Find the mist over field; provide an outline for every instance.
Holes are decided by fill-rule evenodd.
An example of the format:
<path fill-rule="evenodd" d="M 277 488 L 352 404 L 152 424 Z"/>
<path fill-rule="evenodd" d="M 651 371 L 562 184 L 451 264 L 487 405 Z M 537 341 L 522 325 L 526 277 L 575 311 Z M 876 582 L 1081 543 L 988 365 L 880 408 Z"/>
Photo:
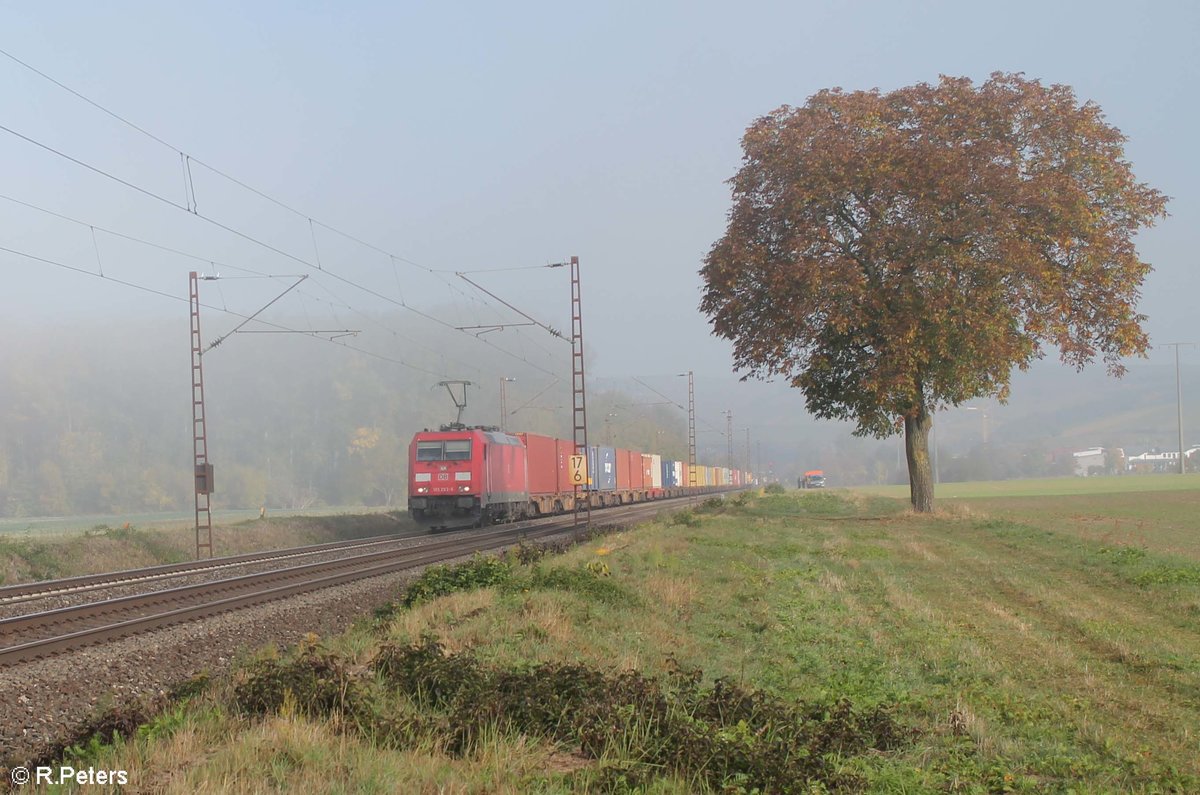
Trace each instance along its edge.
<path fill-rule="evenodd" d="M 0 783 L 71 790 L 85 782 L 139 791 L 792 792 L 1200 792 L 1200 343 L 1195 316 L 1200 287 L 1199 2 L 831 3 L 402 3 L 359 0 L 345 3 L 7 3 L 0 33 Z M 585 458 L 533 437 L 521 442 L 475 429 L 542 435 L 624 450 Z M 578 439 L 579 386 L 586 373 L 586 434 Z"/>
<path fill-rule="evenodd" d="M 414 432 L 455 420 L 455 407 L 437 375 L 413 369 L 428 365 L 438 373 L 461 366 L 467 380 L 492 351 L 466 336 L 423 331 L 403 318 L 385 317 L 390 326 L 412 336 L 385 348 L 362 348 L 390 359 L 403 357 L 412 367 L 302 335 L 235 335 L 204 356 L 210 456 L 216 468 L 216 508 L 296 509 L 326 506 L 404 506 L 407 445 Z M 189 343 L 185 318 L 139 322 L 123 318 L 109 324 L 67 323 L 48 328 L 8 323 L 0 331 L 7 342 L 0 353 L 0 515 L 7 518 L 190 510 L 191 506 Z M 1090 446 L 1120 446 L 1130 453 L 1175 447 L 1174 367 L 1134 363 L 1124 380 L 1109 379 L 1098 367 L 1079 374 L 1047 361 L 1030 373 L 1015 375 L 1011 404 L 977 403 L 987 413 L 957 409 L 939 415 L 935 429 L 942 481 L 1070 474 L 1070 451 Z M 747 461 L 746 427 L 751 427 L 748 466 L 790 483 L 805 468 L 824 467 L 832 485 L 907 483 L 896 440 L 854 439 L 849 424 L 817 421 L 805 414 L 802 395 L 780 383 L 739 382 L 717 372 L 696 377 L 698 459 L 723 466 L 728 453 L 723 410 L 733 410 L 735 464 Z M 687 457 L 686 380 L 670 374 L 614 375 L 611 368 L 617 352 L 601 350 L 590 356 L 589 441 Z M 570 437 L 569 347 L 546 336 L 562 348 L 562 379 L 523 377 L 507 385 L 508 429 Z M 465 423 L 496 425 L 499 421 L 499 383 L 488 377 L 469 386 Z M 1185 427 L 1200 429 L 1194 401 L 1185 417 Z M 230 325 L 213 320 L 205 339 L 213 339 Z M 1184 369 L 1185 391 L 1197 380 L 1195 368 Z"/>
<path fill-rule="evenodd" d="M 790 483 L 807 468 L 824 468 L 831 485 L 907 482 L 898 440 L 855 439 L 848 424 L 810 418 L 800 394 L 781 383 L 737 382 L 728 341 L 715 338 L 700 306 L 702 261 L 724 228 L 747 125 L 782 105 L 798 106 L 823 89 L 887 91 L 956 74 L 980 82 L 999 69 L 1070 87 L 1122 132 L 1137 178 L 1170 196 L 1169 218 L 1137 235 L 1138 254 L 1152 265 L 1138 308 L 1154 346 L 1193 339 L 1199 166 L 1193 145 L 1195 60 L 1196 8 L 1176 3 L 1130 13 L 1114 4 L 1028 4 L 1011 14 L 903 3 L 875 9 L 698 7 L 470 8 L 361 3 L 323 9 L 234 6 L 75 7 L 66 15 L 35 4 L 10 10 L 0 63 L 9 109 L 0 155 L 8 170 L 0 201 L 2 298 L 0 361 L 0 517 L 191 510 L 192 493 L 186 276 L 193 270 L 245 281 L 203 283 L 207 343 L 249 316 L 302 274 L 308 281 L 262 317 L 296 329 L 361 330 L 332 343 L 298 335 L 235 335 L 205 355 L 210 452 L 216 475 L 215 510 L 404 504 L 405 449 L 412 432 L 455 419 L 444 378 L 471 380 L 465 422 L 496 424 L 502 379 L 507 377 L 512 429 L 569 435 L 570 345 L 533 327 L 488 330 L 487 324 L 524 322 L 495 296 L 557 329 L 570 330 L 567 271 L 541 269 L 579 254 L 583 275 L 591 440 L 685 457 L 687 388 L 679 372 L 695 371 L 699 462 L 748 468 Z M 941 480 L 1058 474 L 1069 469 L 1071 450 L 1116 445 L 1131 453 L 1176 447 L 1174 363 L 1169 350 L 1157 347 L 1121 381 L 1061 368 L 1052 350 L 1029 374 L 1014 374 L 1011 405 L 982 401 L 935 416 L 932 444 Z M 1197 353 L 1184 349 L 1184 427 L 1200 430 Z M 485 295 L 458 277 L 465 273 L 495 294 Z M 854 46 L 829 31 L 855 31 Z"/>

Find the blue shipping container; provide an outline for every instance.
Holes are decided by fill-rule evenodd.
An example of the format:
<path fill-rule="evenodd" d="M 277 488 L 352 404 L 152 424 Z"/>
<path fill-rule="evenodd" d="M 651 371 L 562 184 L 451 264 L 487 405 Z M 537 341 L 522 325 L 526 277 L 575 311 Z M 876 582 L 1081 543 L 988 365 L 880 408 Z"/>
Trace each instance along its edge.
<path fill-rule="evenodd" d="M 661 463 L 661 482 L 663 488 L 672 488 L 677 486 L 674 467 L 674 462 L 669 460 L 663 460 Z"/>
<path fill-rule="evenodd" d="M 612 491 L 616 489 L 615 449 L 611 447 L 591 446 L 589 450 L 589 458 L 588 462 L 589 476 L 591 481 L 590 490 Z"/>

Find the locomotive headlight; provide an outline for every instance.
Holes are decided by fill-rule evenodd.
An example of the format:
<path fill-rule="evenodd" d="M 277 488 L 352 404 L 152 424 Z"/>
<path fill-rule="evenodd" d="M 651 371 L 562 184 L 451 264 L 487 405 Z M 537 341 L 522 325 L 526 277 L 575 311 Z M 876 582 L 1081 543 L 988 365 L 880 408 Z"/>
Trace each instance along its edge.
<path fill-rule="evenodd" d="M 428 491 L 428 487 L 418 487 L 417 489 L 417 493 L 427 493 Z"/>
<path fill-rule="evenodd" d="M 471 488 L 469 485 L 464 485 L 459 487 L 460 492 L 469 492 Z"/>

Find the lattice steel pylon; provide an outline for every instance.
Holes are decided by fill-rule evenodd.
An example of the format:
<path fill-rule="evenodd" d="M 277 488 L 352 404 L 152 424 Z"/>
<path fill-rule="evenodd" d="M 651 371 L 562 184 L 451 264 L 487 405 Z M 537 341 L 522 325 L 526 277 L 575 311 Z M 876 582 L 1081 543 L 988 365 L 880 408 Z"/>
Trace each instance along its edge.
<path fill-rule="evenodd" d="M 745 456 L 744 460 L 739 468 L 743 471 L 749 471 L 751 468 L 751 445 L 750 428 L 748 427 L 744 429 L 746 438 L 745 451 Z"/>
<path fill-rule="evenodd" d="M 697 486 L 696 455 L 697 451 L 696 444 L 695 406 L 694 393 L 694 375 L 690 369 L 687 374 L 688 378 L 689 447 L 688 482 L 689 487 Z"/>
<path fill-rule="evenodd" d="M 212 489 L 212 467 L 208 460 L 202 362 L 203 347 L 200 329 L 198 286 L 198 272 L 190 272 L 190 300 L 191 322 L 193 437 L 195 500 L 196 558 L 213 556 L 211 515 L 209 502 Z"/>
<path fill-rule="evenodd" d="M 584 345 L 583 341 L 579 260 L 576 255 L 570 258 L 572 314 L 572 342 L 573 438 L 576 455 L 582 455 L 586 463 L 588 452 L 585 377 Z M 582 500 L 580 496 L 580 485 L 574 485 L 574 524 L 579 525 L 581 509 L 585 516 L 585 523 L 590 525 L 590 495 L 586 495 Z M 594 482 L 597 473 L 588 471 L 588 482 Z"/>
<path fill-rule="evenodd" d="M 727 410 L 726 414 L 727 422 L 727 429 L 726 433 L 727 445 L 727 466 L 731 471 L 734 467 L 734 452 L 732 410 Z"/>

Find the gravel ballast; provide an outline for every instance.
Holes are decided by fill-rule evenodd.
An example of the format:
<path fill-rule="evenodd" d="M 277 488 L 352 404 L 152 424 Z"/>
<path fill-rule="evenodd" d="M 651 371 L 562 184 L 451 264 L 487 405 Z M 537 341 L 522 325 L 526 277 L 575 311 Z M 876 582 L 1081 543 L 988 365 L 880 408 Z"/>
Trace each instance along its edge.
<path fill-rule="evenodd" d="M 23 764 L 38 758 L 75 733 L 102 706 L 126 704 L 146 697 L 161 697 L 173 687 L 201 672 L 220 674 L 241 651 L 270 643 L 293 644 L 310 632 L 324 635 L 345 629 L 351 622 L 393 597 L 399 585 L 412 573 L 387 575 L 343 585 L 99 645 L 0 671 L 0 691 L 6 695 L 0 702 L 0 766 Z"/>

